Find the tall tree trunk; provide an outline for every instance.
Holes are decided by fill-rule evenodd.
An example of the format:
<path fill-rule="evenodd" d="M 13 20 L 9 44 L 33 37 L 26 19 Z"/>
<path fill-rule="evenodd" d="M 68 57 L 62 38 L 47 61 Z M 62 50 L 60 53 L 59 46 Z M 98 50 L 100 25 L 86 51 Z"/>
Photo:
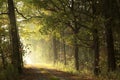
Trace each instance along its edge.
<path fill-rule="evenodd" d="M 4 53 L 2 49 L 2 39 L 0 37 L 0 52 L 1 56 L 0 56 L 2 60 L 3 69 L 7 68 L 6 67 L 6 64 L 5 57 Z M 1 37 L 1 33 L 0 35 Z"/>
<path fill-rule="evenodd" d="M 74 11 L 75 11 L 75 1 L 73 0 L 70 1 L 70 7 L 71 5 L 70 9 L 73 17 L 73 20 L 71 24 L 72 26 L 71 30 L 72 29 L 74 33 L 74 45 L 75 53 L 74 51 L 75 64 L 75 69 L 78 70 L 79 70 L 79 54 L 78 56 L 79 51 L 78 40 L 78 36 L 77 36 L 79 32 L 80 28 L 80 26 L 78 26 L 76 15 Z"/>
<path fill-rule="evenodd" d="M 97 1 L 96 0 L 92 0 L 92 9 L 94 17 L 93 20 L 93 38 L 94 52 L 94 73 L 95 75 L 99 75 L 100 71 L 99 62 L 99 51 L 100 53 L 99 49 L 100 45 L 99 44 L 99 40 L 98 29 L 96 28 L 96 24 L 98 23 L 94 23 L 96 18 L 96 16 L 98 16 L 100 14 L 98 10 L 97 12 L 97 7 L 98 9 L 97 5 Z"/>
<path fill-rule="evenodd" d="M 63 29 L 62 34 L 63 40 L 62 38 L 63 42 L 63 47 L 64 59 L 64 65 L 66 66 L 67 65 L 66 54 L 66 46 L 64 36 L 65 34 Z"/>
<path fill-rule="evenodd" d="M 64 65 L 67 65 L 66 56 L 66 46 L 64 38 L 63 40 L 63 45 L 64 57 Z"/>
<path fill-rule="evenodd" d="M 61 35 L 63 46 L 63 51 L 64 63 L 65 67 L 67 63 L 66 60 L 66 46 L 64 37 L 65 33 L 64 34 L 64 29 L 61 30 Z"/>
<path fill-rule="evenodd" d="M 100 70 L 99 65 L 99 40 L 98 31 L 99 30 L 95 29 L 93 31 L 93 40 L 94 44 L 93 42 L 94 46 L 94 73 L 95 75 L 99 75 Z"/>
<path fill-rule="evenodd" d="M 12 63 L 15 68 L 17 68 L 18 72 L 21 73 L 22 72 L 22 68 L 20 54 L 20 50 L 19 52 L 20 46 L 20 42 L 19 38 L 18 29 L 16 23 L 16 19 L 15 15 L 14 4 L 13 0 L 8 0 L 8 9 L 9 13 L 8 11 L 9 14 L 8 14 L 10 22 L 10 36 L 12 48 Z"/>
<path fill-rule="evenodd" d="M 75 61 L 75 69 L 78 70 L 79 70 L 79 54 L 78 56 L 79 50 L 78 42 L 77 39 L 78 41 L 77 36 L 78 31 L 76 30 L 74 33 L 74 47 L 75 51 L 74 55 Z"/>
<path fill-rule="evenodd" d="M 108 71 L 112 71 L 116 70 L 116 65 L 115 56 L 114 47 L 114 43 L 113 36 L 112 27 L 114 27 L 114 16 L 115 18 L 117 14 L 116 10 L 117 12 L 116 7 L 115 3 L 116 5 L 116 0 L 103 0 L 103 7 L 102 5 L 103 9 L 103 13 L 102 11 L 104 18 L 105 16 L 106 22 L 105 20 L 105 25 L 106 39 L 107 46 L 108 58 Z"/>
<path fill-rule="evenodd" d="M 56 37 L 54 35 L 53 40 L 53 50 L 54 56 L 53 54 L 54 58 L 54 65 L 57 61 L 58 56 L 57 51 L 57 46 Z"/>
<path fill-rule="evenodd" d="M 2 49 L 0 45 L 0 51 L 2 60 L 3 68 L 4 69 L 6 69 L 6 66 L 5 57 Z"/>
<path fill-rule="evenodd" d="M 113 34 L 111 26 L 112 21 L 110 19 L 110 21 L 105 23 L 106 37 L 107 48 L 108 56 L 108 71 L 112 71 L 116 70 L 116 65 L 115 56 L 114 47 Z"/>

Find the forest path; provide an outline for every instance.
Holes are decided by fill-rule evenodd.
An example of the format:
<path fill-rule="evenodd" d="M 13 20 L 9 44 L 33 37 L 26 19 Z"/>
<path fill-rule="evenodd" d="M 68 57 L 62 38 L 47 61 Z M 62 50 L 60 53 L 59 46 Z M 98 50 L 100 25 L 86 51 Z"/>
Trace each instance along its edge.
<path fill-rule="evenodd" d="M 80 76 L 71 74 L 66 72 L 55 70 L 57 69 L 52 69 L 45 66 L 38 66 L 40 67 L 36 66 L 31 65 L 27 66 L 24 70 L 23 73 L 20 77 L 20 80 L 91 80 L 92 79 L 87 79 L 83 78 L 81 79 Z"/>

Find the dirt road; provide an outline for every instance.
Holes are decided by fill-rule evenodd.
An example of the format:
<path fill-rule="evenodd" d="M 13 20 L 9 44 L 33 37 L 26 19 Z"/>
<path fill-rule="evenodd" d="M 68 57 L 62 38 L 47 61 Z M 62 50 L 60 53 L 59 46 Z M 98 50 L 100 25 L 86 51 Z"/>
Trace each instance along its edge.
<path fill-rule="evenodd" d="M 90 80 L 92 79 L 82 79 L 84 78 L 81 79 L 80 76 L 71 74 L 66 72 L 60 71 L 54 69 L 50 69 L 45 67 L 38 67 L 40 68 L 32 66 L 30 67 L 25 68 L 23 74 L 20 76 L 20 80 Z"/>

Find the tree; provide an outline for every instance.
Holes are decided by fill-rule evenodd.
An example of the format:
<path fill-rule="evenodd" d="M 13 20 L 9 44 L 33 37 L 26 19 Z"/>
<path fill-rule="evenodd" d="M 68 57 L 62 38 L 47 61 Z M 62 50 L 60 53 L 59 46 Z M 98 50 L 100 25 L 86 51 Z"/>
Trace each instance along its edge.
<path fill-rule="evenodd" d="M 99 65 L 99 40 L 98 36 L 99 38 L 98 34 L 98 30 L 96 29 L 95 29 L 93 31 L 93 40 L 94 44 L 93 42 L 94 50 L 94 57 L 95 55 L 94 60 L 94 73 L 95 75 L 99 75 L 100 70 Z"/>
<path fill-rule="evenodd" d="M 10 35 L 12 50 L 12 63 L 15 68 L 17 68 L 18 72 L 21 73 L 22 72 L 22 68 L 20 54 L 21 56 L 20 49 L 20 42 L 19 37 L 18 28 L 16 24 L 16 18 L 15 13 L 15 9 L 13 0 L 8 0 L 8 14 L 10 22 Z"/>
<path fill-rule="evenodd" d="M 54 58 L 54 64 L 57 62 L 58 58 L 57 45 L 56 35 L 55 37 L 54 35 L 53 40 L 53 50 L 54 56 L 53 54 Z"/>
<path fill-rule="evenodd" d="M 100 55 L 99 53 L 100 53 L 99 47 L 100 48 L 99 36 L 98 33 L 99 35 L 98 30 L 100 28 L 96 28 L 100 26 L 95 25 L 99 22 L 97 22 L 97 16 L 101 15 L 100 14 L 98 8 L 99 10 L 99 7 L 97 3 L 97 0 L 92 0 L 92 15 L 94 16 L 93 21 L 92 32 L 93 30 L 93 40 L 94 54 L 94 73 L 95 75 L 99 75 L 100 71 L 99 59 Z"/>
<path fill-rule="evenodd" d="M 115 25 L 114 26 L 116 18 L 119 17 L 120 17 L 119 14 L 119 9 L 117 4 L 117 0 L 106 0 L 102 1 L 103 5 L 102 4 L 103 10 L 103 12 L 102 12 L 105 19 L 105 24 L 104 22 L 105 26 L 106 38 L 107 47 L 108 57 L 108 71 L 112 71 L 116 70 L 116 63 L 115 56 L 114 45 L 113 32 L 113 28 Z"/>
<path fill-rule="evenodd" d="M 1 46 L 1 39 L 0 42 L 0 52 L 1 56 L 0 56 L 2 59 L 3 68 L 6 69 L 6 65 L 5 56 Z"/>

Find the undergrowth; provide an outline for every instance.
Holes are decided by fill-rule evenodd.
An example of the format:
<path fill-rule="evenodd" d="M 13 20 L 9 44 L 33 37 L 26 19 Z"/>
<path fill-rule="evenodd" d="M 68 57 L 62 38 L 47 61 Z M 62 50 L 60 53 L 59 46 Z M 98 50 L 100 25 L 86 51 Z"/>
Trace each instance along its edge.
<path fill-rule="evenodd" d="M 58 62 L 54 65 L 53 65 L 55 69 L 66 72 L 68 72 L 74 74 L 79 72 L 77 71 L 76 71 L 72 65 L 72 63 L 69 65 L 64 65 L 63 63 L 59 62 Z"/>
<path fill-rule="evenodd" d="M 98 80 L 120 80 L 120 70 L 116 69 L 118 70 L 113 72 L 109 72 L 106 70 L 101 70 L 101 72 L 99 76 L 94 75 L 93 70 L 91 70 L 85 67 L 81 69 L 78 71 L 76 71 L 72 64 L 72 63 L 69 65 L 65 65 L 62 63 L 58 62 L 58 63 L 54 65 L 54 68 L 61 71 L 67 72 L 73 74 L 79 75 L 81 78 L 84 77 L 89 78 L 87 79 Z"/>
<path fill-rule="evenodd" d="M 0 74 L 0 80 L 19 80 L 19 77 L 17 76 L 19 76 L 16 69 L 10 64 L 5 68 L 7 69 L 1 69 Z"/>
<path fill-rule="evenodd" d="M 120 72 L 118 71 L 114 71 L 116 72 L 106 72 L 102 73 L 98 76 L 96 76 L 98 77 L 94 76 L 95 80 L 120 80 Z"/>

